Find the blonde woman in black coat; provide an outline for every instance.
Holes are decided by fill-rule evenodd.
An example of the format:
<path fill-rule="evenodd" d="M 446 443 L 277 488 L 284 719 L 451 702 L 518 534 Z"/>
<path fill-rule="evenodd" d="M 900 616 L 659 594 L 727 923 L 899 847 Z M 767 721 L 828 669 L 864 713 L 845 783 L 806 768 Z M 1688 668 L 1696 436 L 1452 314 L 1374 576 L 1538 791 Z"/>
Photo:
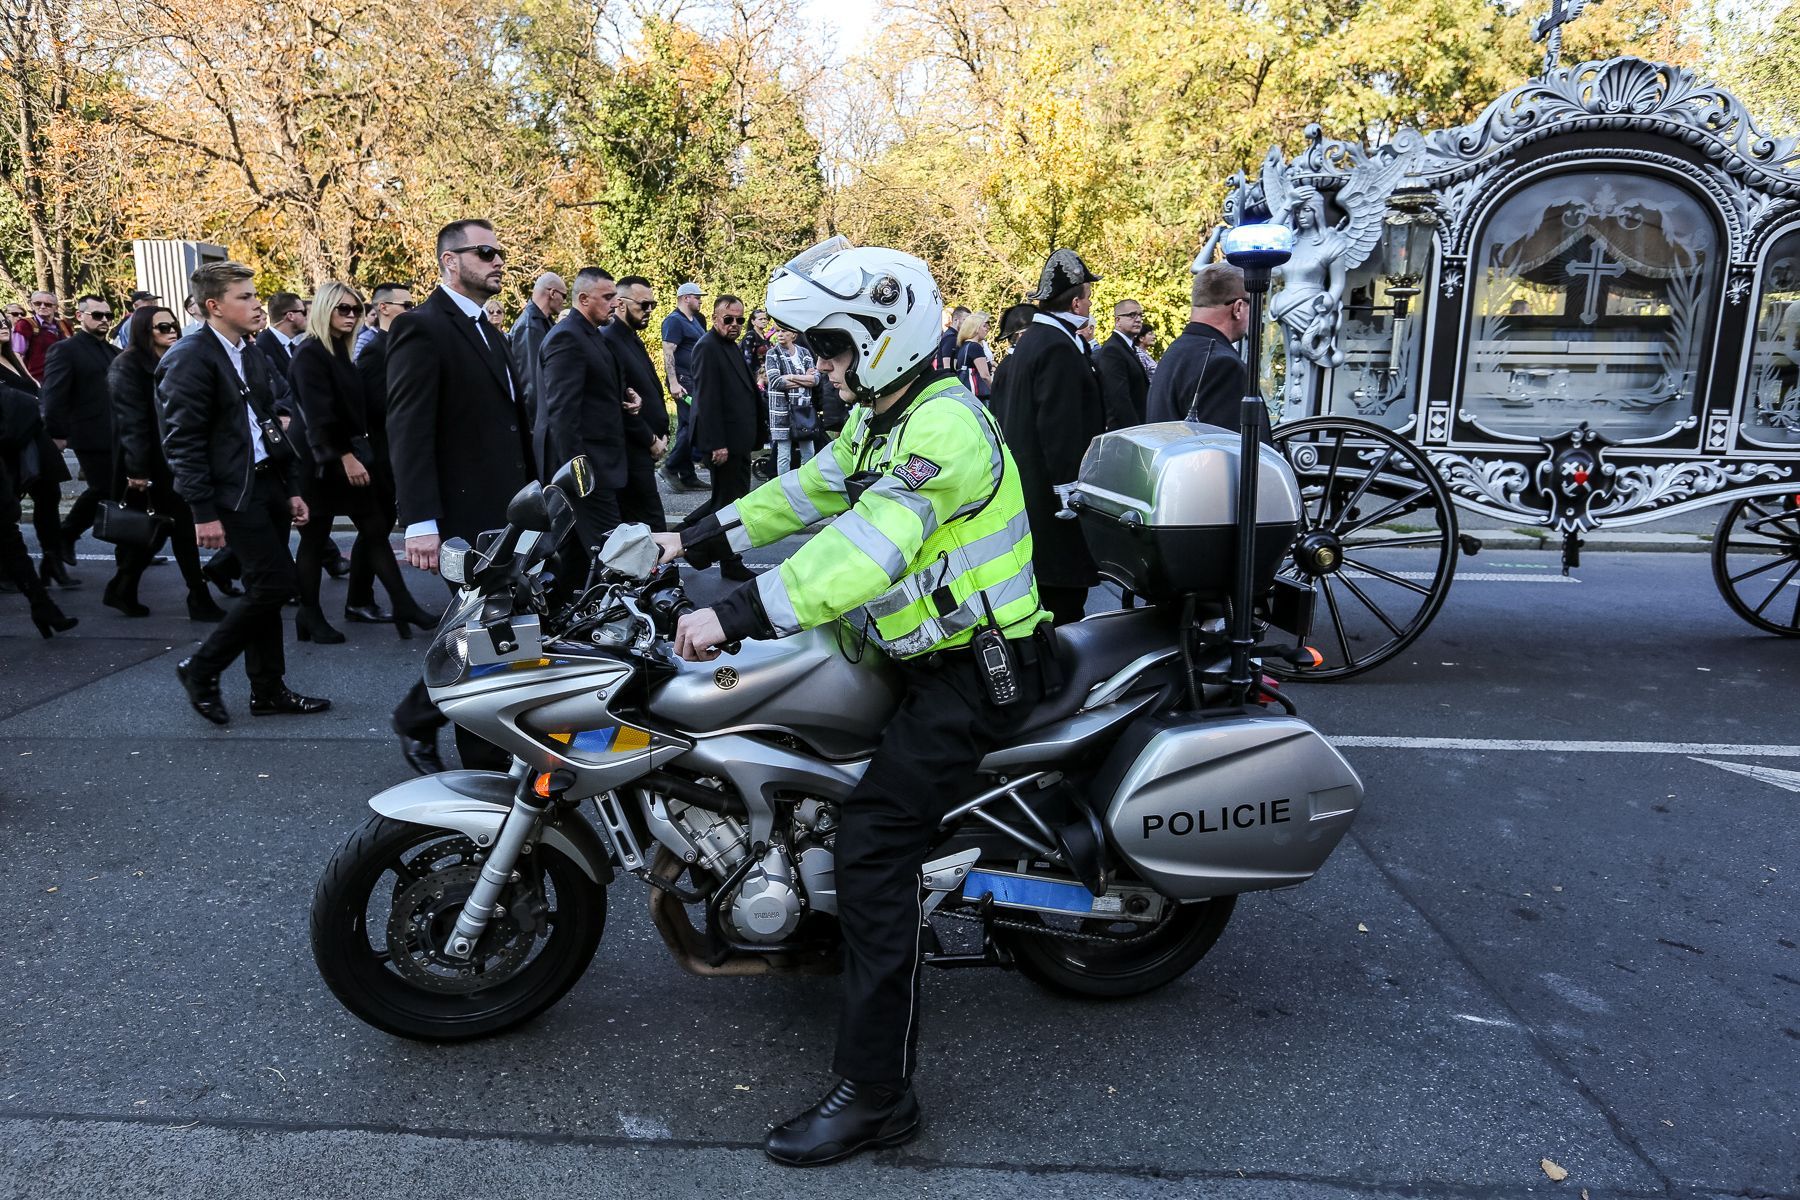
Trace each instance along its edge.
<path fill-rule="evenodd" d="M 376 577 L 389 594 L 397 633 L 410 638 L 411 626 L 432 629 L 439 618 L 416 603 L 406 587 L 388 540 L 392 525 L 374 486 L 375 461 L 369 438 L 367 399 L 361 374 L 352 363 L 351 350 L 363 305 L 360 295 L 344 284 L 328 281 L 315 294 L 308 322 L 308 335 L 292 357 L 290 384 L 304 414 L 314 482 L 313 517 L 301 531 L 297 562 L 301 603 L 295 620 L 298 640 L 340 644 L 345 636 L 326 621 L 319 604 L 320 573 L 332 523 L 336 515 L 348 515 L 357 527 L 360 546 L 351 555 L 366 554 Z"/>

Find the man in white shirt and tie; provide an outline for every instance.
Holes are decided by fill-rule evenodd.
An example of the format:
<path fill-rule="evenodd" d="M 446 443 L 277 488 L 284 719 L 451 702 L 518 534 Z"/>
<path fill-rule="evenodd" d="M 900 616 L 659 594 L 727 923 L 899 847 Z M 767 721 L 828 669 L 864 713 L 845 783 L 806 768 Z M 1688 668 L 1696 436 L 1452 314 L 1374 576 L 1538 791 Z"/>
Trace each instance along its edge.
<path fill-rule="evenodd" d="M 482 531 L 502 526 L 508 500 L 538 474 L 523 388 L 501 332 L 486 320 L 482 305 L 500 290 L 507 255 L 489 221 L 470 219 L 447 224 L 437 237 L 440 283 L 422 303 L 394 319 L 387 344 L 388 438 L 408 561 L 419 569 L 435 571 L 442 538 L 459 537 L 473 544 Z M 393 722 L 406 761 L 422 774 L 443 769 L 435 737 L 444 722 L 420 681 L 395 710 Z M 458 743 L 465 766 L 492 766 L 497 750 L 459 730 Z"/>
<path fill-rule="evenodd" d="M 177 665 L 177 674 L 195 712 L 217 725 L 231 721 L 218 686 L 222 672 L 242 654 L 251 685 L 251 715 L 313 714 L 330 708 L 327 700 L 297 694 L 286 686 L 281 610 L 298 583 L 289 547 L 289 528 L 305 524 L 310 514 L 300 494 L 300 460 L 289 445 L 274 411 L 271 366 L 249 342 L 264 321 L 251 270 L 239 263 L 224 262 L 202 265 L 190 280 L 208 327 L 178 342 L 162 359 L 156 371 L 156 397 L 164 429 L 163 444 L 176 489 L 193 511 L 197 544 L 216 551 L 229 546 L 240 562 L 245 590 L 194 654 Z"/>

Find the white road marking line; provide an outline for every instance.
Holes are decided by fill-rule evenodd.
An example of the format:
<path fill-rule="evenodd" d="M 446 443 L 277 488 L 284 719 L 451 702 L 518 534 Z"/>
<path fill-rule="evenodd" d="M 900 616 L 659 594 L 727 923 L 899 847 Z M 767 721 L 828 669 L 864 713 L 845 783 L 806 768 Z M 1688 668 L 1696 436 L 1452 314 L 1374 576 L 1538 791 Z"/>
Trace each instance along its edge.
<path fill-rule="evenodd" d="M 1623 741 L 1597 741 L 1368 736 L 1327 734 L 1328 740 L 1340 747 L 1397 749 L 1571 753 L 1654 754 L 1689 756 L 1705 756 L 1800 758 L 1800 745 L 1764 745 Z"/>
<path fill-rule="evenodd" d="M 1791 792 L 1800 793 L 1800 772 L 1788 771 L 1748 764 L 1733 763 L 1693 756 L 1692 761 L 1714 766 L 1721 769 L 1775 786 Z"/>
<path fill-rule="evenodd" d="M 1458 581 L 1497 582 L 1521 582 L 1541 584 L 1578 584 L 1580 579 L 1558 575 L 1531 575 L 1490 572 L 1455 572 L 1453 578 Z M 1429 582 L 1436 576 L 1430 572 L 1402 571 L 1391 571 L 1392 575 L 1412 581 Z M 1377 577 L 1352 567 L 1345 569 L 1344 573 L 1363 579 L 1372 579 Z"/>

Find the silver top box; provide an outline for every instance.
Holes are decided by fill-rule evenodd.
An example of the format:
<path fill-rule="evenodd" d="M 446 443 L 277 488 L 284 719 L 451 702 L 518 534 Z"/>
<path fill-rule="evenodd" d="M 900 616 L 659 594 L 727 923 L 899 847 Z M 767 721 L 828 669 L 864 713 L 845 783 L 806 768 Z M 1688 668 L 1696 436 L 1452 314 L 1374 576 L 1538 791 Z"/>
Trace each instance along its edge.
<path fill-rule="evenodd" d="M 1235 526 L 1240 435 L 1215 426 L 1184 422 L 1166 422 L 1139 426 L 1103 434 L 1092 441 L 1084 457 L 1075 494 L 1080 504 L 1121 522 L 1159 528 Z M 1301 520 L 1301 497 L 1293 472 L 1279 451 L 1261 446 L 1257 502 L 1257 525 L 1295 524 Z"/>

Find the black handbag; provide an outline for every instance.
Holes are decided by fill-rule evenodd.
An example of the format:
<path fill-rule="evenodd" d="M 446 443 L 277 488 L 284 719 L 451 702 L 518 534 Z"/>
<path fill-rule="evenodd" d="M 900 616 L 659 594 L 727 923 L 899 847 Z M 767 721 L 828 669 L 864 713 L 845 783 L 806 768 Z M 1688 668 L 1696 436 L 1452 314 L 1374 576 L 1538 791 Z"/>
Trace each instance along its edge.
<path fill-rule="evenodd" d="M 816 439 L 819 432 L 818 416 L 811 396 L 804 393 L 791 393 L 787 417 L 788 436 L 791 441 L 808 442 Z"/>
<path fill-rule="evenodd" d="M 167 535 L 171 526 L 169 519 L 151 512 L 131 507 L 119 501 L 105 500 L 97 506 L 92 534 L 100 540 L 122 548 L 150 551 Z"/>

